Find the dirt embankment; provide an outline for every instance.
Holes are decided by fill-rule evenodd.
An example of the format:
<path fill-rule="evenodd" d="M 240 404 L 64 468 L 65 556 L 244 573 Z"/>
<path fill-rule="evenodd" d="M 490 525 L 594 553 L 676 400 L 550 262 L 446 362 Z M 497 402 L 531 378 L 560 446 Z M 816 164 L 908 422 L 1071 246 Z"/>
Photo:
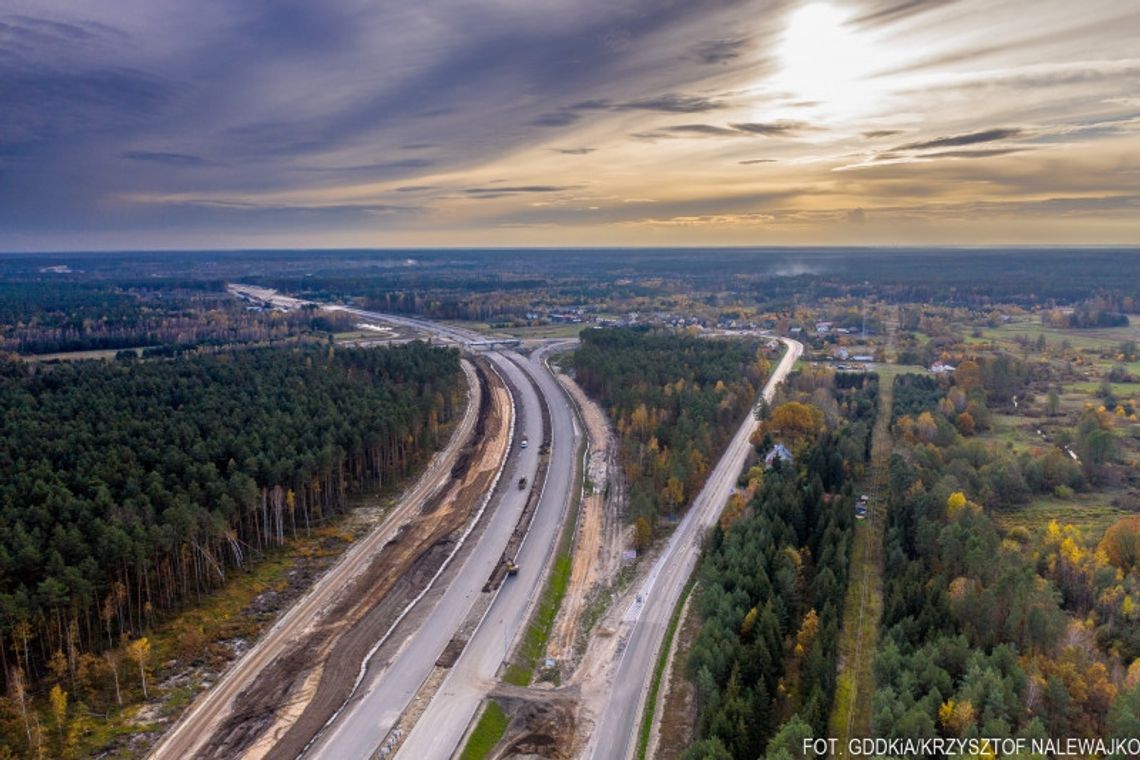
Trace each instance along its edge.
<path fill-rule="evenodd" d="M 450 481 L 379 550 L 367 565 L 327 603 L 318 621 L 292 640 L 288 649 L 273 661 L 234 702 L 234 709 L 197 756 L 207 758 L 296 757 L 348 698 L 355 685 L 362 660 L 395 623 L 408 604 L 429 582 L 453 551 L 455 541 L 490 488 L 506 450 L 511 417 L 509 394 L 494 373 L 477 367 L 483 387 L 478 422 L 469 445 L 458 460 Z"/>
<path fill-rule="evenodd" d="M 595 595 L 614 580 L 621 566 L 621 556 L 627 538 L 620 518 L 626 495 L 623 477 L 617 461 L 618 444 L 616 436 L 603 410 L 587 396 L 574 380 L 560 372 L 556 376 L 579 408 L 588 435 L 588 452 L 585 470 L 584 492 L 579 511 L 577 532 L 575 537 L 570 581 L 549 641 L 548 654 L 559 662 L 569 664 L 573 662 L 583 616 Z"/>
<path fill-rule="evenodd" d="M 581 412 L 588 440 L 584 487 L 574 542 L 570 581 L 551 634 L 547 653 L 559 662 L 564 674 L 572 674 L 571 685 L 553 688 L 520 688 L 501 683 L 491 695 L 511 717 L 506 733 L 490 755 L 491 759 L 527 757 L 560 759 L 574 757 L 582 748 L 584 709 L 592 673 L 605 680 L 610 676 L 605 666 L 613 660 L 612 649 L 618 643 L 611 638 L 603 638 L 609 658 L 594 652 L 581 663 L 577 662 L 584 620 L 591 605 L 615 582 L 622 565 L 621 555 L 630 537 L 620 518 L 626 497 L 624 482 L 617 460 L 617 438 L 603 410 L 587 396 L 573 380 L 560 372 L 556 375 Z"/>
<path fill-rule="evenodd" d="M 545 691 L 500 684 L 490 695 L 511 717 L 504 736 L 488 756 L 494 760 L 505 760 L 509 758 L 549 758 L 553 760 L 570 760 L 580 748 L 573 746 L 572 739 L 575 735 L 578 694 L 575 689 L 562 689 L 555 691 Z"/>
<path fill-rule="evenodd" d="M 680 626 L 674 639 L 662 681 L 663 688 L 658 698 L 654 723 L 646 756 L 655 760 L 680 760 L 686 749 L 694 740 L 698 715 L 695 686 L 685 674 L 685 663 L 688 653 L 692 648 L 700 631 L 700 619 L 696 613 L 694 601 L 695 593 L 690 593 L 683 608 Z"/>

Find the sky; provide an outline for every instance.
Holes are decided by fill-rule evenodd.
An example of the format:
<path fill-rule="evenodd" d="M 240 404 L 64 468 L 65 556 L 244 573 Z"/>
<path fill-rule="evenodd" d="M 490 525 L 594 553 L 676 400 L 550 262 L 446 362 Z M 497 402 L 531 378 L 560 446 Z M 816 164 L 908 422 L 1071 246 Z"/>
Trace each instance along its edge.
<path fill-rule="evenodd" d="M 0 250 L 410 246 L 1140 244 L 1140 4 L 1131 0 L 390 0 L 6 0 L 0 10 Z"/>

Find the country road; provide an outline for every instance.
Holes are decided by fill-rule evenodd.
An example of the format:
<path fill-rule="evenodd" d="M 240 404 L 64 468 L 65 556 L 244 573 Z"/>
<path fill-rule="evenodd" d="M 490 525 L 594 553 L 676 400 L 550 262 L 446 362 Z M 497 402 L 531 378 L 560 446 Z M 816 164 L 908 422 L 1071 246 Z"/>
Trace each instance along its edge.
<path fill-rule="evenodd" d="M 299 632 L 306 630 L 321 613 L 331 592 L 341 588 L 370 562 L 373 554 L 393 537 L 397 527 L 405 517 L 417 511 L 449 477 L 460 450 L 470 437 L 478 415 L 480 387 L 475 372 L 467 361 L 462 366 L 469 382 L 470 394 L 464 416 L 445 448 L 435 455 L 418 481 L 404 495 L 396 508 L 377 529 L 355 544 L 336 565 L 326 572 L 307 594 L 290 609 L 241 659 L 234 663 L 217 684 L 199 698 L 177 724 L 159 742 L 149 755 L 154 758 L 187 758 L 193 756 L 231 709 L 235 697 L 242 692 Z"/>
<path fill-rule="evenodd" d="M 643 582 L 636 601 L 627 609 L 617 634 L 625 643 L 613 679 L 609 699 L 583 756 L 599 760 L 624 760 L 633 755 L 640 719 L 651 678 L 669 619 L 684 587 L 695 567 L 704 533 L 717 520 L 733 490 L 751 447 L 749 438 L 759 424 L 751 414 L 743 422 L 688 512 L 675 530 L 663 552 Z M 781 339 L 788 349 L 766 384 L 762 396 L 770 401 L 778 384 L 783 381 L 803 351 L 802 343 L 788 339 Z"/>

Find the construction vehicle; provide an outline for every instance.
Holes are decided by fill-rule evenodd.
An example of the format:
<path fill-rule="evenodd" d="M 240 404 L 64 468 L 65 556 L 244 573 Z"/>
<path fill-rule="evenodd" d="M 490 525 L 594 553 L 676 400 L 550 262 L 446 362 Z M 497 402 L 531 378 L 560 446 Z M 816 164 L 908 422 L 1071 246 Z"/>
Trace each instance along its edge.
<path fill-rule="evenodd" d="M 513 576 L 518 575 L 519 567 L 515 561 L 509 559 L 505 561 L 507 573 L 508 576 Z"/>
<path fill-rule="evenodd" d="M 518 488 L 520 491 L 526 488 L 528 482 L 526 476 L 519 478 L 518 484 Z"/>

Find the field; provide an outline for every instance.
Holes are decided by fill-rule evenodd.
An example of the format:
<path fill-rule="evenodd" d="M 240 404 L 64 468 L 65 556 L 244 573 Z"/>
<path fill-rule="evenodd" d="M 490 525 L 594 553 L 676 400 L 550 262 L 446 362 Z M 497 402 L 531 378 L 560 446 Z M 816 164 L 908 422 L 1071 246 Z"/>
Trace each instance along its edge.
<path fill-rule="evenodd" d="M 1053 520 L 1073 525 L 1081 532 L 1089 543 L 1096 543 L 1110 524 L 1122 517 L 1133 513 L 1111 506 L 1105 492 L 1078 493 L 1064 499 L 1053 496 L 1039 496 L 1026 505 L 1009 512 L 995 512 L 992 517 L 1002 529 L 1009 530 L 1015 527 L 1025 527 L 1032 532 L 1042 530 Z"/>
<path fill-rule="evenodd" d="M 1104 405 L 1103 390 L 1107 387 L 1118 402 L 1140 400 L 1140 383 L 1114 382 L 1104 385 L 1102 379 L 1114 366 L 1140 376 L 1140 360 L 1117 361 L 1120 345 L 1140 338 L 1140 316 L 1132 315 L 1130 326 L 1101 329 L 1064 329 L 1042 324 L 1038 316 L 1023 316 L 998 327 L 975 327 L 961 323 L 955 326 L 961 335 L 981 334 L 965 338 L 966 347 L 984 356 L 992 350 L 1004 351 L 1035 366 L 1052 380 L 1032 384 L 1032 397 L 1016 408 L 1005 408 L 992 414 L 991 428 L 977 438 L 1019 452 L 1039 451 L 1056 445 L 1057 437 L 1073 429 L 1085 408 Z M 1112 505 L 1114 501 L 1130 491 L 1128 482 L 1095 488 L 1069 496 L 1041 495 L 1019 508 L 993 515 L 1003 530 L 1023 526 L 1032 531 L 1041 530 L 1052 520 L 1077 526 L 1089 544 L 1096 543 L 1109 525 L 1128 512 Z M 1137 434 L 1140 425 L 1118 417 L 1115 427 L 1119 462 L 1124 465 L 1135 463 L 1140 455 Z M 1057 388 L 1059 404 L 1056 416 L 1045 416 L 1045 398 L 1049 388 Z M 1043 352 L 1036 345 L 1042 336 L 1046 344 Z"/>
<path fill-rule="evenodd" d="M 21 357 L 30 362 L 71 361 L 94 360 L 113 360 L 122 349 L 103 349 L 99 350 L 76 351 L 31 355 Z M 140 356 L 143 348 L 128 349 Z"/>

